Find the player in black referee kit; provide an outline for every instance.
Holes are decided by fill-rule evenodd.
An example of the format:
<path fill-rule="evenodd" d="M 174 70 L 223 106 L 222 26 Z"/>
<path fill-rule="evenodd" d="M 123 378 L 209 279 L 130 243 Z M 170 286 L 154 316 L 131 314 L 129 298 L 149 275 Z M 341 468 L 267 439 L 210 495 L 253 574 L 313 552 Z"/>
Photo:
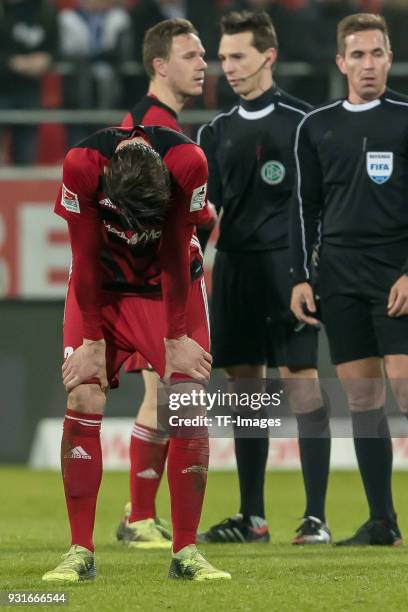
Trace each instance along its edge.
<path fill-rule="evenodd" d="M 273 82 L 271 70 L 277 56 L 277 37 L 272 23 L 267 13 L 232 12 L 222 19 L 222 36 L 218 53 L 229 85 L 239 97 L 236 106 L 216 117 L 199 131 L 199 142 L 206 154 L 209 166 L 209 199 L 222 214 L 214 269 L 211 319 L 214 366 L 224 368 L 236 391 L 241 379 L 252 379 L 261 391 L 267 365 L 278 366 L 281 378 L 290 379 L 289 401 L 297 415 L 301 458 L 306 494 L 306 509 L 293 544 L 326 543 L 330 541 L 330 533 L 325 520 L 325 502 L 330 456 L 330 437 L 327 411 L 322 401 L 317 376 L 317 330 L 308 325 L 296 333 L 289 307 L 291 288 L 289 269 L 288 234 L 290 199 L 294 185 L 295 169 L 293 150 L 296 128 L 310 107 L 280 90 Z M 240 513 L 212 527 L 198 538 L 208 542 L 269 542 L 269 532 L 264 510 L 264 478 L 269 445 L 268 433 L 261 429 L 254 438 L 235 428 L 235 444 L 241 499 Z"/>
<path fill-rule="evenodd" d="M 346 392 L 351 413 L 356 454 L 370 510 L 369 520 L 351 537 L 337 543 L 341 545 L 400 545 L 402 541 L 392 500 L 392 445 L 386 416 L 384 412 L 385 392 L 384 371 L 389 379 L 396 402 L 404 414 L 408 413 L 408 99 L 387 89 L 386 84 L 392 56 L 386 23 L 380 15 L 354 14 L 339 22 L 337 65 L 348 81 L 348 97 L 312 111 L 299 125 L 295 149 L 298 171 L 296 204 L 293 216 L 292 243 L 294 285 L 292 297 L 292 310 L 301 321 L 313 323 L 315 306 L 308 270 L 312 249 L 317 237 L 321 234 L 320 275 L 320 292 L 323 321 L 326 327 L 332 358 Z"/>

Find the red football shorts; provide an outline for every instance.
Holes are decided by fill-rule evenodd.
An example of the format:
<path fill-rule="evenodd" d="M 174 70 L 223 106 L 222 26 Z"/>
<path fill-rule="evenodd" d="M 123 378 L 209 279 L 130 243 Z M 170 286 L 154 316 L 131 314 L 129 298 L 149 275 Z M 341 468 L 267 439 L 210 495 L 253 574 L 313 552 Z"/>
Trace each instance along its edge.
<path fill-rule="evenodd" d="M 130 296 L 103 291 L 102 304 L 103 331 L 106 344 L 106 360 L 108 381 L 112 388 L 118 386 L 118 373 L 123 362 L 136 352 L 144 358 L 161 377 L 165 374 L 165 354 L 164 339 L 166 332 L 166 317 L 162 297 Z M 210 343 L 209 338 L 208 307 L 204 278 L 192 281 L 186 312 L 187 335 L 193 339 L 208 352 Z M 68 357 L 83 342 L 82 317 L 73 289 L 69 286 L 66 303 L 63 332 L 64 358 Z"/>
<path fill-rule="evenodd" d="M 125 362 L 124 366 L 124 370 L 128 373 L 139 372 L 142 370 L 152 370 L 151 364 L 149 364 L 143 356 L 139 353 L 135 353 Z"/>

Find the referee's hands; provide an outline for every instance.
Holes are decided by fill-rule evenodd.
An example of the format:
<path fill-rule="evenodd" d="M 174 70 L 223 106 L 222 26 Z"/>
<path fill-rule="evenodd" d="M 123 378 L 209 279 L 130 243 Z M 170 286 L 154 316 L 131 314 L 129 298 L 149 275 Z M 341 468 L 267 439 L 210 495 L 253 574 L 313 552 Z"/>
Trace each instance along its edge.
<path fill-rule="evenodd" d="M 398 317 L 408 315 L 408 276 L 404 274 L 394 284 L 391 288 L 389 295 L 387 308 L 388 310 L 388 315 L 391 317 Z"/>
<path fill-rule="evenodd" d="M 205 382 L 209 380 L 211 372 L 212 362 L 212 355 L 206 351 L 194 340 L 186 336 L 175 339 L 164 339 L 165 347 L 165 372 L 163 380 L 169 385 L 172 373 L 183 374 L 201 382 Z"/>
<path fill-rule="evenodd" d="M 309 283 L 305 282 L 293 287 L 292 291 L 290 308 L 297 319 L 313 326 L 319 325 L 319 320 L 312 315 L 317 311 L 312 287 Z"/>

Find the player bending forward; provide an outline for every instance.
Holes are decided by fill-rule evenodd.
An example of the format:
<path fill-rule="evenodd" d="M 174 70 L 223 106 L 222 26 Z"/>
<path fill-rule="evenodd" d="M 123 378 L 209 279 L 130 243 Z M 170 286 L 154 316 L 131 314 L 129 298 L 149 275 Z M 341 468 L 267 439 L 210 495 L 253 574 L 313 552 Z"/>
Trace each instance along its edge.
<path fill-rule="evenodd" d="M 62 473 L 71 532 L 71 548 L 57 567 L 44 575 L 43 580 L 49 582 L 75 582 L 95 578 L 93 532 L 97 497 L 102 474 L 100 429 L 108 387 L 117 386 L 118 369 L 127 357 L 137 351 L 166 379 L 188 378 L 197 385 L 209 378 L 211 368 L 204 282 L 201 277 L 193 279 L 190 271 L 195 261 L 201 265 L 199 250 L 192 238 L 194 226 L 207 215 L 206 188 L 208 171 L 205 157 L 201 149 L 184 136 L 166 128 L 138 126 L 130 129 L 110 128 L 99 131 L 69 151 L 63 165 L 63 184 L 55 206 L 56 213 L 67 219 L 73 258 L 65 311 L 63 380 L 68 396 L 61 451 Z M 209 451 L 207 429 L 195 428 L 192 438 L 172 437 L 169 444 L 168 470 L 173 530 L 173 558 L 168 577 L 196 580 L 230 579 L 230 574 L 216 569 L 197 551 L 195 540 L 205 491 Z"/>

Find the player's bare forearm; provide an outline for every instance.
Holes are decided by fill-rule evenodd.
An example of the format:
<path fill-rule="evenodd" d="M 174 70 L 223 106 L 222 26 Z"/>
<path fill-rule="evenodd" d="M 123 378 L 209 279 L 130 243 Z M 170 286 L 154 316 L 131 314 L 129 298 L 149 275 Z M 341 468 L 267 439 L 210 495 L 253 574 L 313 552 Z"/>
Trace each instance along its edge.
<path fill-rule="evenodd" d="M 98 379 L 102 390 L 106 392 L 108 385 L 106 371 L 106 344 L 104 339 L 96 340 L 84 339 L 82 345 L 76 349 L 73 353 L 64 363 L 62 367 L 62 371 L 63 383 L 68 393 L 78 386 L 92 379 Z"/>

